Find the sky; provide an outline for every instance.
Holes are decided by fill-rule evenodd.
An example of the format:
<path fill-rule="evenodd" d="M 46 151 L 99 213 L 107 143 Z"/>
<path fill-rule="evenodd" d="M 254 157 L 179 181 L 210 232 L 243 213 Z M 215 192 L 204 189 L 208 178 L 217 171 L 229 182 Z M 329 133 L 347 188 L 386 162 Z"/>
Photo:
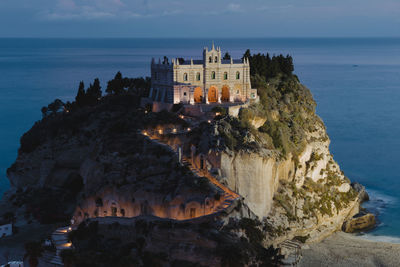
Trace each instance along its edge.
<path fill-rule="evenodd" d="M 331 37 L 400 37 L 400 0 L 234 0 L 176 0 L 172 1 L 164 0 L 0 0 L 0 37 L 160 37 L 164 38 L 173 37 Z"/>

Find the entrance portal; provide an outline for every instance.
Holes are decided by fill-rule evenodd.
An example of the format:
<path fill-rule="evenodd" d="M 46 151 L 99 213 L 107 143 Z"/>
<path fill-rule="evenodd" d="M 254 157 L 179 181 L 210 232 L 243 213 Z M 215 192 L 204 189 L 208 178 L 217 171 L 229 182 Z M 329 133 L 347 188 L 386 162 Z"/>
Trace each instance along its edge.
<path fill-rule="evenodd" d="M 230 94 L 229 87 L 226 85 L 225 84 L 222 88 L 222 92 L 221 101 L 224 102 L 229 102 L 230 100 Z"/>
<path fill-rule="evenodd" d="M 197 103 L 202 103 L 203 97 L 203 92 L 201 87 L 196 87 L 194 91 L 194 102 Z"/>
<path fill-rule="evenodd" d="M 211 86 L 208 91 L 208 101 L 211 102 L 218 102 L 218 90 L 215 86 Z"/>

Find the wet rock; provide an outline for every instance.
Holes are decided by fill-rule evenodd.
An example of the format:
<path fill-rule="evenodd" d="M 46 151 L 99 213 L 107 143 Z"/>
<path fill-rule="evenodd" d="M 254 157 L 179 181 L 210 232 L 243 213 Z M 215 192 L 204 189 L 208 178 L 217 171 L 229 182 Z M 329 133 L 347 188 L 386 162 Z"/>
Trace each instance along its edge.
<path fill-rule="evenodd" d="M 367 192 L 366 191 L 364 186 L 357 182 L 353 182 L 352 184 L 351 182 L 351 185 L 355 191 L 357 191 L 360 195 L 361 202 L 364 202 L 369 200 L 369 196 Z"/>
<path fill-rule="evenodd" d="M 344 232 L 348 233 L 352 233 L 357 232 L 363 230 L 370 229 L 374 227 L 376 223 L 375 217 L 373 214 L 369 213 L 361 212 L 350 219 L 343 224 L 342 229 Z"/>

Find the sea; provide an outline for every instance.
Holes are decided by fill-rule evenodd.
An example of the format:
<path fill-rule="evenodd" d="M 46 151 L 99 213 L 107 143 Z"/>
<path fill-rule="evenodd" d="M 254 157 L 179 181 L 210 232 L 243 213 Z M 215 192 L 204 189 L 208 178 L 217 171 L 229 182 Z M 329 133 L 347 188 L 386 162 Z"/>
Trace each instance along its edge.
<path fill-rule="evenodd" d="M 295 71 L 301 82 L 310 89 L 317 103 L 317 113 L 324 121 L 331 140 L 330 149 L 345 174 L 353 181 L 359 182 L 366 186 L 371 200 L 363 206 L 377 214 L 378 226 L 374 230 L 362 234 L 362 238 L 400 243 L 400 60 L 400 38 L 287 38 L 215 39 L 206 38 L 192 39 L 30 39 L 19 38 L 17 39 L 0 39 L 0 194 L 9 188 L 9 182 L 6 176 L 6 170 L 16 159 L 20 138 L 37 120 L 41 119 L 41 108 L 57 98 L 67 102 L 74 99 L 80 81 L 84 81 L 87 87 L 96 78 L 100 79 L 104 91 L 107 82 L 120 70 L 125 77 L 149 76 L 151 58 L 180 57 L 198 59 L 202 57 L 203 47 L 211 47 L 212 41 L 224 51 L 228 51 L 234 58 L 240 58 L 247 48 L 253 53 L 289 54 L 294 58 Z"/>

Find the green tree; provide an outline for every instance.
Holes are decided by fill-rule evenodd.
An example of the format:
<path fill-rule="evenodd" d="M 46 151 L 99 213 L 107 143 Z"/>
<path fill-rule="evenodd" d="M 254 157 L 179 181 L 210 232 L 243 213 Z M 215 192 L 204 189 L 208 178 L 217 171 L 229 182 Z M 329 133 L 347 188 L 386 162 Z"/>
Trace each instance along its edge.
<path fill-rule="evenodd" d="M 62 111 L 64 108 L 64 103 L 59 99 L 55 99 L 53 102 L 48 105 L 48 111 L 52 114 L 54 115 L 55 114 L 58 112 Z"/>
<path fill-rule="evenodd" d="M 250 49 L 247 49 L 244 54 L 243 57 L 244 58 L 249 58 L 250 59 L 251 58 L 251 54 Z"/>
<path fill-rule="evenodd" d="M 75 98 L 76 104 L 81 107 L 85 105 L 86 103 L 86 95 L 84 87 L 84 83 L 82 80 L 79 84 L 79 86 L 77 94 Z"/>
<path fill-rule="evenodd" d="M 124 80 L 123 80 L 121 72 L 117 72 L 113 80 L 111 80 L 108 82 L 106 92 L 109 94 L 121 95 L 122 94 L 125 92 L 124 87 Z"/>
<path fill-rule="evenodd" d="M 226 52 L 223 57 L 223 60 L 230 60 L 231 59 L 231 55 L 227 52 Z"/>
<path fill-rule="evenodd" d="M 86 95 L 87 103 L 90 105 L 94 105 L 101 99 L 102 93 L 99 79 L 97 77 L 92 85 L 91 83 L 88 89 L 87 88 Z"/>

